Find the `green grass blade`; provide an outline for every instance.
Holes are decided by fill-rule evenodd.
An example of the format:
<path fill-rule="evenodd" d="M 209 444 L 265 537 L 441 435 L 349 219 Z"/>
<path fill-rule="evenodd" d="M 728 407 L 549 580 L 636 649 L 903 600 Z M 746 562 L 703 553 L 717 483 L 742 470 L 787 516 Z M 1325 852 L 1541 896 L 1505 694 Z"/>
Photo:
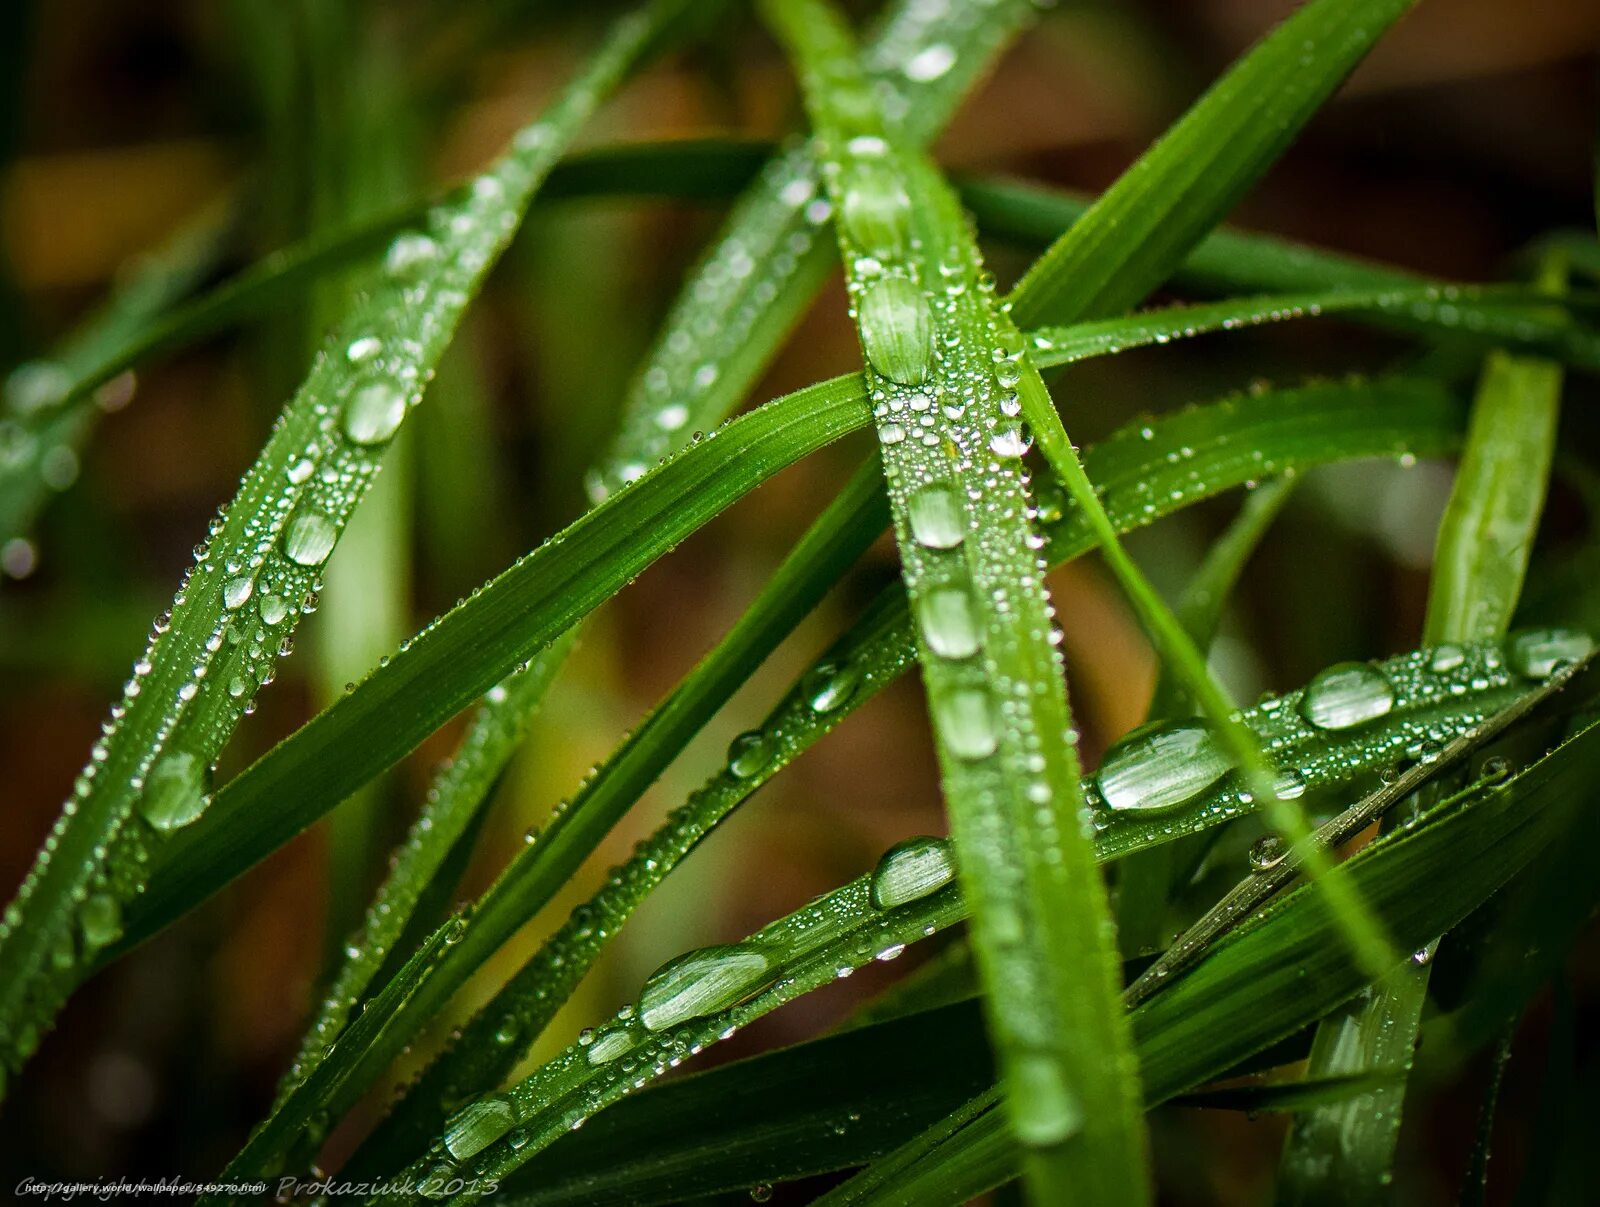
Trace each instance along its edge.
<path fill-rule="evenodd" d="M 663 1026 L 673 1004 L 650 991 L 677 960 L 648 980 L 640 999 L 511 1089 L 465 1105 L 443 1129 L 444 1141 L 406 1171 L 417 1176 L 428 1170 L 464 1179 L 503 1177 L 604 1107 L 679 1061 L 798 996 L 876 959 L 893 958 L 902 945 L 943 929 L 967 914 L 947 852 L 934 875 L 920 877 L 905 897 L 895 886 L 904 848 L 893 848 L 873 873 L 758 931 L 737 948 L 707 949 L 695 956 L 727 958 L 729 951 L 762 957 L 755 981 L 684 1004 L 689 1013 Z M 1444 729 L 1469 733 L 1485 713 L 1499 711 L 1540 690 L 1541 681 L 1511 671 L 1499 641 L 1467 646 L 1465 661 L 1436 670 L 1434 652 L 1423 650 L 1391 660 L 1383 666 L 1404 705 L 1404 714 L 1357 733 L 1330 735 L 1300 718 L 1305 689 L 1261 704 L 1244 716 L 1263 743 L 1286 760 L 1280 770 L 1298 769 L 1312 790 L 1346 784 L 1359 774 L 1373 775 L 1419 735 Z M 1194 832 L 1255 807 L 1235 781 L 1152 821 L 1101 818 L 1095 857 L 1109 859 L 1171 840 L 1174 834 Z M 1160 1091 L 1162 1098 L 1192 1082 Z"/>
<path fill-rule="evenodd" d="M 640 475 L 667 451 L 675 434 L 714 427 L 741 401 L 836 264 L 825 228 L 832 216 L 832 205 L 820 192 L 816 159 L 807 147 L 795 144 L 778 155 L 737 202 L 722 231 L 692 274 L 628 391 L 617 437 L 599 472 L 591 476 L 591 496 L 598 498 Z M 861 61 L 887 107 L 904 114 L 904 136 L 920 145 L 937 134 L 964 95 L 1016 33 L 1038 14 L 1032 0 L 1000 0 L 979 8 L 969 5 L 926 5 L 904 0 L 896 5 Z"/>
<path fill-rule="evenodd" d="M 1107 901 L 1079 820 L 1084 808 L 1061 659 L 1051 639 L 1052 613 L 1041 574 L 1013 388 L 1019 375 L 1038 373 L 1020 360 L 1024 341 L 999 308 L 959 203 L 928 160 L 896 144 L 897 131 L 876 113 L 841 16 L 823 0 L 777 0 L 762 9 L 796 62 L 840 236 L 846 282 L 865 359 L 900 554 L 963 886 L 974 903 L 972 930 L 992 1028 L 1016 1128 L 1030 1148 L 1029 1181 L 1040 1201 L 1141 1202 L 1148 1198 L 1137 1080 L 1119 1006 Z"/>
<path fill-rule="evenodd" d="M 1013 317 L 1022 327 L 1064 322 L 1095 313 L 1113 313 L 1136 302 L 1163 281 L 1196 241 L 1228 212 L 1390 26 L 1410 8 L 1415 0 L 1310 0 L 1239 61 L 1141 160 L 1100 198 L 1081 222 L 1034 264 L 1015 291 Z"/>
<path fill-rule="evenodd" d="M 429 1069 L 397 1113 L 357 1155 L 350 1176 L 372 1175 L 405 1149 L 400 1137 L 415 1138 L 425 1121 L 438 1122 L 442 1106 L 464 1086 L 496 1085 L 510 1072 L 522 1044 L 529 1044 L 626 917 L 708 833 L 774 775 L 915 662 L 914 641 L 902 588 L 888 588 L 857 626 L 807 671 L 756 729 L 743 759 L 729 761 L 588 900 L 472 1020 L 459 1043 Z M 1371 397 L 1349 387 L 1259 395 L 1155 421 L 1129 428 L 1090 454 L 1088 462 L 1120 528 L 1130 529 L 1195 500 L 1190 467 L 1209 493 L 1241 484 L 1265 462 L 1294 472 L 1329 456 L 1393 455 L 1443 449 L 1455 424 L 1452 410 L 1435 387 L 1384 386 Z M 1045 502 L 1049 559 L 1056 563 L 1085 553 L 1091 542 L 1076 514 Z M 520 1044 L 489 1046 L 467 1042 L 465 1037 L 495 1034 L 509 1020 L 521 1037 Z M 540 899 L 521 898 L 515 909 L 501 912 L 512 922 L 531 913 Z M 1192 465 L 1172 455 L 1185 446 L 1193 451 Z M 485 922 L 476 916 L 468 925 L 476 932 Z M 503 926 L 495 943 L 510 935 Z"/>
<path fill-rule="evenodd" d="M 1424 634 L 1433 643 L 1484 639 L 1506 631 L 1517 605 L 1546 496 L 1557 434 L 1562 374 L 1557 364 L 1494 352 L 1484 367 L 1452 493 L 1440 523 Z M 1405 1081 L 1298 1118 L 1283 1155 L 1285 1201 L 1312 1202 L 1332 1195 L 1359 1195 L 1390 1182 L 1402 1118 Z M 1410 1071 L 1431 971 L 1431 947 L 1323 1023 L 1313 1046 L 1310 1067 L 1315 1075 L 1341 1075 L 1381 1066 Z M 1564 286 L 1564 266 L 1556 259 L 1540 283 L 1553 293 Z"/>
<path fill-rule="evenodd" d="M 86 966 L 123 931 L 123 911 L 142 889 L 148 863 L 210 803 L 209 768 L 258 688 L 272 677 L 276 648 L 316 588 L 322 564 L 377 469 L 379 455 L 416 399 L 484 272 L 506 243 L 527 200 L 563 144 L 631 65 L 656 27 L 674 11 L 669 3 L 623 20 L 591 64 L 541 121 L 527 127 L 514 148 L 476 181 L 459 205 L 434 211 L 427 232 L 399 236 L 368 298 L 322 353 L 232 502 L 221 514 L 168 614 L 157 622 L 153 638 L 56 827 L 0 926 L 0 955 L 9 973 L 0 989 L 0 1056 L 9 1070 L 19 1069 Z"/>

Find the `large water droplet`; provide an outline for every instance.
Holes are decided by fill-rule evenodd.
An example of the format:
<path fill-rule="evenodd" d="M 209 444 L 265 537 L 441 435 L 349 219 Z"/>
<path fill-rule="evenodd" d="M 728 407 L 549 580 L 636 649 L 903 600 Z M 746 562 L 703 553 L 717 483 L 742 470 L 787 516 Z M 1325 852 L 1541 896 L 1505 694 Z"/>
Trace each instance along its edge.
<path fill-rule="evenodd" d="M 802 683 L 802 690 L 811 708 L 818 713 L 828 713 L 836 710 L 848 702 L 859 682 L 859 670 L 851 663 L 824 662 L 819 664 L 806 674 Z"/>
<path fill-rule="evenodd" d="M 993 434 L 989 443 L 990 450 L 998 457 L 1009 459 L 1016 459 L 1025 455 L 1032 445 L 1032 440 L 1023 424 L 1014 422 L 1000 424 Z"/>
<path fill-rule="evenodd" d="M 960 688 L 942 695 L 935 704 L 941 735 L 947 747 L 956 757 L 966 760 L 983 759 L 995 751 L 998 741 L 991 702 L 987 692 L 974 688 Z"/>
<path fill-rule="evenodd" d="M 1084 1115 L 1081 1103 L 1064 1078 L 1059 1062 L 1046 1053 L 1024 1052 L 1012 1061 L 1007 1073 L 1008 1097 L 1011 1107 L 1012 1121 L 1018 1137 L 1024 1144 L 1038 1146 L 1059 1144 L 1077 1133 L 1083 1125 Z"/>
<path fill-rule="evenodd" d="M 911 495 L 907 504 L 907 516 L 913 538 L 925 547 L 939 549 L 953 548 L 961 544 L 966 532 L 965 517 L 961 502 L 952 487 L 942 484 L 933 484 L 920 488 Z"/>
<path fill-rule="evenodd" d="M 86 948 L 92 951 L 110 944 L 122 935 L 122 917 L 120 903 L 107 893 L 95 893 L 87 898 L 80 907 L 78 915 L 79 928 Z"/>
<path fill-rule="evenodd" d="M 858 311 L 860 333 L 867 359 L 879 374 L 902 385 L 920 385 L 928 378 L 932 349 L 932 319 L 926 303 L 915 285 L 903 277 L 885 277 L 869 285 L 861 295 Z"/>
<path fill-rule="evenodd" d="M 1593 650 L 1593 641 L 1586 632 L 1563 628 L 1535 628 L 1520 630 L 1512 634 L 1507 643 L 1507 654 L 1511 667 L 1519 674 L 1532 679 L 1547 679 L 1561 666 L 1581 661 Z"/>
<path fill-rule="evenodd" d="M 715 1013 L 740 1001 L 765 980 L 770 966 L 767 953 L 749 943 L 705 948 L 685 954 L 665 964 L 646 981 L 639 998 L 640 1021 L 649 1030 L 660 1031 L 687 1020 Z"/>
<path fill-rule="evenodd" d="M 856 164 L 844 187 L 840 213 L 846 232 L 860 249 L 881 257 L 899 257 L 908 238 L 908 220 L 911 208 L 909 197 L 897 176 L 885 167 L 869 164 Z"/>
<path fill-rule="evenodd" d="M 372 379 L 356 387 L 345 406 L 343 424 L 346 436 L 353 442 L 360 445 L 373 445 L 383 443 L 392 437 L 404 419 L 407 410 L 405 394 L 392 382 L 386 379 Z"/>
<path fill-rule="evenodd" d="M 284 539 L 284 549 L 287 556 L 299 565 L 310 567 L 322 564 L 331 552 L 336 539 L 336 532 L 332 523 L 326 516 L 314 511 L 308 511 L 296 515 L 288 525 Z"/>
<path fill-rule="evenodd" d="M 1214 734 L 1203 724 L 1187 721 L 1153 723 L 1130 732 L 1107 752 L 1096 775 L 1096 784 L 1109 807 L 1115 810 L 1157 810 L 1175 807 L 1191 800 L 1232 771 L 1232 763 L 1215 742 Z"/>
<path fill-rule="evenodd" d="M 230 610 L 235 610 L 243 606 L 250 598 L 253 592 L 254 586 L 253 580 L 246 576 L 239 576 L 230 580 L 224 585 L 223 596 L 224 607 Z"/>
<path fill-rule="evenodd" d="M 608 1063 L 634 1048 L 638 1041 L 634 1032 L 628 1026 L 616 1026 L 591 1039 L 589 1043 L 585 1045 L 586 1057 L 590 1064 L 598 1066 Z"/>
<path fill-rule="evenodd" d="M 1395 699 L 1393 686 L 1381 672 L 1368 664 L 1351 662 L 1336 665 L 1321 672 L 1308 684 L 1300 703 L 1300 710 L 1306 721 L 1319 728 L 1333 730 L 1348 729 L 1382 717 L 1391 711 Z"/>
<path fill-rule="evenodd" d="M 757 731 L 750 731 L 735 738 L 728 748 L 728 768 L 736 778 L 747 779 L 756 776 L 770 765 L 774 754 L 773 745 L 764 733 Z"/>
<path fill-rule="evenodd" d="M 963 587 L 945 586 L 922 593 L 917 601 L 917 613 L 923 635 L 929 649 L 941 656 L 954 659 L 968 658 L 977 652 L 980 646 L 979 626 L 971 595 Z"/>
<path fill-rule="evenodd" d="M 952 881 L 956 871 L 949 843 L 941 839 L 923 836 L 906 840 L 890 848 L 881 858 L 871 874 L 869 899 L 877 909 L 890 909 L 925 897 Z"/>
<path fill-rule="evenodd" d="M 150 773 L 138 803 L 139 812 L 152 827 L 163 832 L 169 832 L 189 824 L 198 818 L 208 803 L 206 788 L 207 771 L 203 762 L 192 752 L 178 752 L 160 759 Z"/>
<path fill-rule="evenodd" d="M 262 622 L 270 626 L 278 624 L 286 617 L 288 610 L 287 604 L 281 597 L 270 594 L 261 596 L 258 607 Z"/>
<path fill-rule="evenodd" d="M 446 1122 L 444 1137 L 445 1147 L 456 1160 L 466 1160 L 476 1155 L 514 1127 L 517 1122 L 516 1110 L 511 1100 L 502 1095 L 491 1095 L 469 1104 Z"/>

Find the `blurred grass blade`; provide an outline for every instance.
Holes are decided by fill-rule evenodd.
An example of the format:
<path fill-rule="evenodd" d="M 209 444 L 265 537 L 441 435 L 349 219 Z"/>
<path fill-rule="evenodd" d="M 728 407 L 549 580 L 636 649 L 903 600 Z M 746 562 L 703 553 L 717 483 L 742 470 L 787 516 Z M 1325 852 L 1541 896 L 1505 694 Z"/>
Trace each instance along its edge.
<path fill-rule="evenodd" d="M 627 394 L 618 434 L 600 469 L 590 480 L 591 496 L 598 498 L 638 476 L 665 453 L 678 433 L 715 427 L 742 400 L 836 263 L 824 228 L 834 209 L 820 192 L 816 160 L 809 149 L 798 144 L 781 152 L 737 201 L 721 233 L 692 273 Z M 916 0 L 898 0 L 860 61 L 881 103 L 900 118 L 902 137 L 920 146 L 938 133 L 962 98 L 1019 30 L 1038 16 L 1035 0 L 993 0 L 985 5 L 920 3 Z"/>
<path fill-rule="evenodd" d="M 1503 633 L 1514 615 L 1545 500 L 1557 434 L 1562 373 L 1556 364 L 1493 352 L 1483 370 L 1456 479 L 1439 528 L 1424 637 L 1435 644 L 1480 639 Z M 1291 1132 L 1283 1159 L 1283 1192 L 1288 1202 L 1315 1202 L 1327 1197 L 1365 1194 L 1390 1182 L 1403 1111 L 1405 1080 L 1361 1098 L 1300 1117 Z M 1319 1029 L 1309 1065 L 1314 1075 L 1340 1075 L 1380 1066 L 1410 1070 L 1430 976 L 1433 948 L 1425 948 L 1395 974 L 1331 1017 Z M 1564 287 L 1564 261 L 1552 256 L 1541 276 L 1540 286 L 1553 293 Z"/>
<path fill-rule="evenodd" d="M 1020 460 L 1028 445 L 1014 406 L 1018 378 L 1038 373 L 1023 360 L 1023 340 L 998 306 L 960 204 L 929 161 L 897 143 L 897 131 L 877 114 L 866 82 L 855 69 L 850 32 L 827 0 L 771 0 L 762 10 L 795 61 L 832 205 L 874 413 L 962 884 L 974 904 L 972 929 L 1009 1110 L 1029 1153 L 1029 1183 L 1041 1202 L 1069 1195 L 1088 1203 L 1138 1203 L 1149 1199 L 1136 1073 L 1119 1009 L 1108 903 L 1080 822 L 1084 806 L 1060 655 L 1051 638 L 1053 616 L 1041 573 L 1028 484 Z"/>
<path fill-rule="evenodd" d="M 1077 225 L 1030 268 L 1015 292 L 1013 318 L 1024 327 L 1123 310 L 1160 284 L 1200 237 L 1217 224 L 1284 149 L 1388 28 L 1408 10 L 1416 0 L 1310 0 L 1234 65 L 1137 164 L 1106 192 Z"/>
<path fill-rule="evenodd" d="M 124 909 L 143 889 L 149 863 L 210 804 L 210 767 L 259 687 L 271 680 L 278 646 L 318 586 L 322 566 L 378 467 L 380 456 L 420 393 L 484 273 L 510 237 L 522 210 L 561 147 L 637 58 L 652 34 L 677 10 L 673 0 L 621 20 L 597 55 L 542 119 L 523 129 L 512 150 L 476 180 L 458 203 L 431 212 L 426 231 L 399 235 L 364 301 L 321 354 L 231 503 L 221 513 L 168 613 L 163 615 L 54 831 L 0 926 L 0 955 L 8 974 L 0 986 L 0 1058 L 9 1071 L 20 1068 L 85 968 L 122 934 Z"/>

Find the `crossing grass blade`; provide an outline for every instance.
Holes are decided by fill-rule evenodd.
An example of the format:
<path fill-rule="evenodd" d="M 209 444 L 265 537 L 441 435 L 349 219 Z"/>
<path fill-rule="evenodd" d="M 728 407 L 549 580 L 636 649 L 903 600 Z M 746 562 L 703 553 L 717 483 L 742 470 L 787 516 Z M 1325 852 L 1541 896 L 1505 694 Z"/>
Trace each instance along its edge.
<path fill-rule="evenodd" d="M 425 229 L 397 236 L 366 302 L 351 313 L 335 338 L 323 349 L 235 498 L 220 514 L 168 614 L 164 613 L 54 831 L 0 926 L 0 955 L 9 973 L 0 989 L 0 1056 L 10 1072 L 20 1068 L 85 968 L 122 933 L 124 908 L 140 894 L 150 861 L 211 803 L 210 767 L 257 690 L 271 680 L 278 647 L 317 588 L 322 565 L 378 467 L 379 458 L 424 387 L 465 306 L 562 146 L 676 11 L 676 3 L 664 2 L 621 20 L 597 55 L 542 119 L 523 129 L 511 151 L 477 179 L 458 203 L 431 211 Z"/>

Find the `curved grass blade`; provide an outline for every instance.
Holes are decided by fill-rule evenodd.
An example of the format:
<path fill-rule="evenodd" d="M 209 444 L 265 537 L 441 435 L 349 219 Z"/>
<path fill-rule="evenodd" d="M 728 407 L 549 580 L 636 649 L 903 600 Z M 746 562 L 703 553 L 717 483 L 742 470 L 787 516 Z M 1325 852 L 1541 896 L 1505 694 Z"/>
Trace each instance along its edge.
<path fill-rule="evenodd" d="M 816 294 L 835 263 L 824 228 L 833 215 L 832 205 L 819 191 L 817 164 L 809 148 L 795 143 L 781 152 L 736 203 L 721 233 L 695 269 L 628 392 L 617 436 L 599 471 L 590 477 L 591 497 L 599 498 L 641 475 L 671 447 L 673 437 L 694 429 L 711 429 L 736 407 Z M 860 60 L 882 105 L 902 117 L 902 136 L 920 146 L 939 131 L 965 94 L 1017 32 L 1038 15 L 1032 0 L 1000 0 L 984 5 L 933 5 L 901 0 Z"/>
<path fill-rule="evenodd" d="M 895 585 L 884 592 L 857 625 L 801 677 L 764 721 L 740 742 L 740 757 L 732 758 L 611 876 L 600 891 L 576 911 L 464 1029 L 463 1040 L 442 1054 L 346 1167 L 349 1177 L 373 1176 L 408 1150 L 406 1145 L 435 1130 L 465 1090 L 502 1082 L 613 936 L 649 892 L 712 830 L 755 791 L 915 662 L 914 641 L 903 590 Z M 1133 529 L 1199 499 L 1255 478 L 1264 464 L 1290 474 L 1333 458 L 1435 454 L 1448 446 L 1458 419 L 1446 396 L 1435 385 L 1393 382 L 1362 387 L 1317 387 L 1242 398 L 1130 427 L 1089 453 L 1088 464 L 1120 529 Z M 1040 505 L 1052 565 L 1079 556 L 1092 544 L 1083 523 L 1056 495 L 1045 495 Z M 520 1038 L 508 1044 L 467 1043 L 504 1030 Z M 530 915 L 535 902 L 528 899 L 507 915 L 512 920 Z M 495 947 L 511 933 L 504 926 L 484 947 Z"/>
<path fill-rule="evenodd" d="M 1027 327 L 1124 309 L 1159 285 L 1204 233 L 1217 223 L 1290 142 L 1388 28 L 1409 9 L 1416 0 L 1310 0 L 1236 63 L 1135 166 L 1102 195 L 1078 224 L 1031 267 L 1015 293 L 1013 319 Z"/>
<path fill-rule="evenodd" d="M 941 930 L 968 913 L 957 889 L 952 853 L 945 843 L 930 839 L 890 849 L 873 873 L 764 928 L 736 947 L 704 949 L 668 963 L 648 980 L 638 1000 L 510 1090 L 477 1099 L 456 1112 L 428 1153 L 406 1169 L 409 1175 L 472 1179 L 501 1178 L 610 1103 L 773 1008 L 869 962 L 897 957 L 904 944 Z M 1442 725 L 1457 732 L 1474 730 L 1484 711 L 1518 706 L 1532 695 L 1544 698 L 1548 689 L 1508 668 L 1499 642 L 1469 646 L 1465 661 L 1436 669 L 1434 651 L 1416 651 L 1383 665 L 1406 707 L 1404 713 L 1360 732 L 1330 735 L 1301 719 L 1305 689 L 1264 703 L 1245 715 L 1259 737 L 1313 788 L 1336 786 L 1377 769 Z M 1176 817 L 1127 824 L 1102 816 L 1095 857 L 1114 858 L 1249 812 L 1256 804 L 1234 782 L 1184 806 Z"/>
<path fill-rule="evenodd" d="M 1021 339 L 993 298 L 993 287 L 955 196 L 926 159 L 900 146 L 856 69 L 849 31 L 827 0 L 774 0 L 762 9 L 795 61 L 837 223 L 852 312 L 864 354 L 900 555 L 963 887 L 973 902 L 973 932 L 989 1017 L 1014 1123 L 1031 1152 L 1028 1181 L 1042 1200 L 1072 1195 L 1090 1203 L 1147 1200 L 1136 1070 L 1115 997 L 1116 973 L 1105 892 L 1080 822 L 1084 806 L 1060 655 L 1051 637 L 1053 615 L 1043 580 L 1015 400 Z"/>
<path fill-rule="evenodd" d="M 19 1069 L 84 969 L 123 932 L 123 911 L 143 888 L 149 864 L 164 845 L 202 815 L 210 801 L 209 768 L 258 688 L 271 679 L 277 647 L 316 588 L 321 566 L 376 470 L 381 453 L 418 397 L 476 285 L 514 230 L 523 207 L 564 142 L 626 72 L 657 28 L 676 11 L 671 1 L 622 20 L 590 65 L 541 120 L 525 128 L 510 152 L 476 180 L 461 202 L 432 212 L 427 230 L 398 237 L 368 299 L 319 357 L 233 501 L 220 515 L 168 614 L 164 614 L 60 820 L 0 926 L 0 956 L 9 974 L 0 985 L 0 1057 L 9 1070 Z"/>
<path fill-rule="evenodd" d="M 1432 642 L 1475 640 L 1505 632 L 1517 607 L 1548 487 L 1557 434 L 1562 377 L 1559 365 L 1494 351 L 1485 364 L 1455 482 L 1439 528 L 1424 634 Z M 1403 1113 L 1405 1080 L 1358 1099 L 1303 1116 L 1292 1129 L 1283 1160 L 1284 1193 L 1288 1201 L 1313 1201 L 1329 1194 L 1358 1194 L 1389 1182 Z M 1411 1069 L 1431 968 L 1431 946 L 1319 1026 L 1309 1066 L 1317 1075 L 1337 1075 L 1379 1066 Z M 1547 262 L 1540 284 L 1552 293 L 1565 285 L 1564 261 L 1556 257 Z"/>

